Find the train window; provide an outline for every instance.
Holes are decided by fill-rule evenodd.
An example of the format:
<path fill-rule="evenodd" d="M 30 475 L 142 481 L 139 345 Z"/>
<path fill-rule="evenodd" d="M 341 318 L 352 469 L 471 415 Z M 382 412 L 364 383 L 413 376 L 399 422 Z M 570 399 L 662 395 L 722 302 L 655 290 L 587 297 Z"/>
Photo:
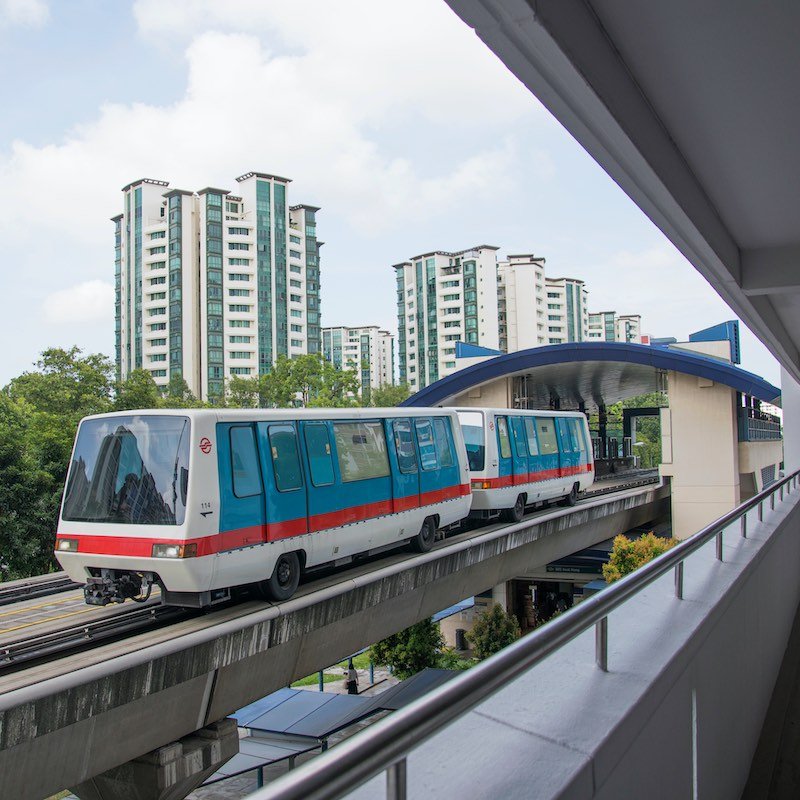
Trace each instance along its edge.
<path fill-rule="evenodd" d="M 262 490 L 260 470 L 253 428 L 248 424 L 247 426 L 235 426 L 230 428 L 230 442 L 233 492 L 237 499 L 261 494 Z"/>
<path fill-rule="evenodd" d="M 501 458 L 510 458 L 512 454 L 508 428 L 507 418 L 504 416 L 497 416 L 497 432 Z"/>
<path fill-rule="evenodd" d="M 529 454 L 532 456 L 537 456 L 539 452 L 534 419 L 527 416 L 524 420 Z"/>
<path fill-rule="evenodd" d="M 339 466 L 343 482 L 349 482 L 389 476 L 389 468 L 385 436 L 382 423 L 378 421 L 366 422 L 334 422 L 333 426 Z"/>
<path fill-rule="evenodd" d="M 540 418 L 536 417 L 536 422 L 537 436 L 540 450 L 540 454 L 545 455 L 557 454 L 559 450 L 555 429 L 555 418 Z"/>
<path fill-rule="evenodd" d="M 440 466 L 443 467 L 451 467 L 454 463 L 450 442 L 451 438 L 449 420 L 442 418 L 433 418 L 433 425 L 434 435 Z"/>
<path fill-rule="evenodd" d="M 479 412 L 465 412 L 459 411 L 458 416 L 464 438 L 470 471 L 483 471 L 485 462 L 485 446 L 483 413 Z"/>
<path fill-rule="evenodd" d="M 291 491 L 301 488 L 303 484 L 302 472 L 299 459 L 295 429 L 292 424 L 275 424 L 269 426 L 269 436 L 276 486 L 279 491 Z"/>
<path fill-rule="evenodd" d="M 311 480 L 314 486 L 326 486 L 334 483 L 334 474 L 328 428 L 325 423 L 307 423 L 304 432 L 310 468 Z"/>
<path fill-rule="evenodd" d="M 438 469 L 438 462 L 431 421 L 427 419 L 416 419 L 415 425 L 422 469 L 428 471 Z"/>
<path fill-rule="evenodd" d="M 393 424 L 394 439 L 400 471 L 407 474 L 417 472 L 417 462 L 416 453 L 412 436 L 410 419 L 396 419 Z"/>

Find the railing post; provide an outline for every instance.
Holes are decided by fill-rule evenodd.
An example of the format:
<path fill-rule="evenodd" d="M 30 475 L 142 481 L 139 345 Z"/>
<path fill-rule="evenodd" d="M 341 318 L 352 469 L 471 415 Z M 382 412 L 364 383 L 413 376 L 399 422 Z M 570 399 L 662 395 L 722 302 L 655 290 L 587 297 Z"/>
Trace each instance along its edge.
<path fill-rule="evenodd" d="M 770 508 L 773 512 L 774 511 L 775 505 L 775 494 L 773 490 L 770 495 Z"/>
<path fill-rule="evenodd" d="M 680 561 L 675 567 L 674 577 L 675 587 L 675 594 L 678 599 L 683 599 L 684 568 L 684 562 Z"/>
<path fill-rule="evenodd" d="M 758 505 L 758 521 L 761 522 L 763 521 L 763 501 L 760 501 Z"/>
<path fill-rule="evenodd" d="M 781 502 L 783 502 L 784 496 L 784 486 L 782 483 L 779 490 L 779 498 Z"/>
<path fill-rule="evenodd" d="M 387 800 L 406 800 L 407 790 L 406 759 L 405 757 L 390 766 L 386 772 L 387 779 L 386 792 Z"/>
<path fill-rule="evenodd" d="M 747 513 L 744 513 L 741 518 L 741 534 L 742 538 L 747 538 Z"/>
<path fill-rule="evenodd" d="M 596 664 L 604 672 L 608 672 L 608 617 L 603 617 L 595 624 Z"/>
<path fill-rule="evenodd" d="M 716 559 L 722 561 L 723 559 L 723 532 L 721 529 L 716 535 Z"/>

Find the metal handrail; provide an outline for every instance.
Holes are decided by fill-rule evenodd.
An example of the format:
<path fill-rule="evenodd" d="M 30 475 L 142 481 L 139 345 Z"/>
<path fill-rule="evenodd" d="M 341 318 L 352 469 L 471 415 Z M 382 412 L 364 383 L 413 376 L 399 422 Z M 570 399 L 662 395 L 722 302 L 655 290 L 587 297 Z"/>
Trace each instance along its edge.
<path fill-rule="evenodd" d="M 382 771 L 387 771 L 387 800 L 403 800 L 406 796 L 406 755 L 447 724 L 479 704 L 513 680 L 594 625 L 596 629 L 596 663 L 601 670 L 607 671 L 608 614 L 671 569 L 675 570 L 675 596 L 683 599 L 684 560 L 712 539 L 716 537 L 716 558 L 722 561 L 722 532 L 733 523 L 741 519 L 740 535 L 747 537 L 747 513 L 757 507 L 759 522 L 763 517 L 763 505 L 768 499 L 773 510 L 776 492 L 783 501 L 784 487 L 788 493 L 799 485 L 799 470 L 777 482 L 655 559 L 484 661 L 409 705 L 387 717 L 253 794 L 254 800 L 330 800 L 356 788 Z"/>

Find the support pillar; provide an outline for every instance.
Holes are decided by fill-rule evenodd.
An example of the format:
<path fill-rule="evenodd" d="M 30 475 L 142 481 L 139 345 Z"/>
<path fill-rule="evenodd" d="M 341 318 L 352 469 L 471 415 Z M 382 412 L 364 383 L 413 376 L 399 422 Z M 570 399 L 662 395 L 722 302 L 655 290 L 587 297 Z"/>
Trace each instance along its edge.
<path fill-rule="evenodd" d="M 105 772 L 71 789 L 80 800 L 182 800 L 239 751 L 238 727 L 235 719 L 227 718 L 208 726 L 190 735 Z"/>
<path fill-rule="evenodd" d="M 785 369 L 781 367 L 781 379 L 783 422 L 784 471 L 788 474 L 800 468 L 800 386 Z"/>

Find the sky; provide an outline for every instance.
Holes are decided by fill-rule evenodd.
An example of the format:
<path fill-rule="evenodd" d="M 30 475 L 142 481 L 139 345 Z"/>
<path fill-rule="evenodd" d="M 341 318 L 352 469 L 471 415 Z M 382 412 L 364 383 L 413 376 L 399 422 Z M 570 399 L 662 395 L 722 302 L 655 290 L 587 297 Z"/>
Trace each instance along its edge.
<path fill-rule="evenodd" d="M 483 243 L 500 247 L 500 253 L 533 253 L 546 259 L 546 275 L 582 278 L 588 287 L 590 310 L 641 314 L 643 333 L 686 339 L 691 332 L 734 317 L 729 308 L 651 222 L 442 0 L 280 0 L 0 0 L 0 329 L 0 385 L 33 366 L 43 348 L 72 346 L 113 356 L 114 240 L 111 218 L 122 211 L 122 186 L 142 177 L 166 180 L 171 187 L 196 190 L 210 185 L 235 190 L 235 177 L 253 170 L 290 177 L 289 202 L 320 206 L 322 325 L 376 325 L 396 331 L 394 264 L 430 250 L 458 251 Z M 778 384 L 779 366 L 759 341 L 742 325 L 742 366 Z"/>

